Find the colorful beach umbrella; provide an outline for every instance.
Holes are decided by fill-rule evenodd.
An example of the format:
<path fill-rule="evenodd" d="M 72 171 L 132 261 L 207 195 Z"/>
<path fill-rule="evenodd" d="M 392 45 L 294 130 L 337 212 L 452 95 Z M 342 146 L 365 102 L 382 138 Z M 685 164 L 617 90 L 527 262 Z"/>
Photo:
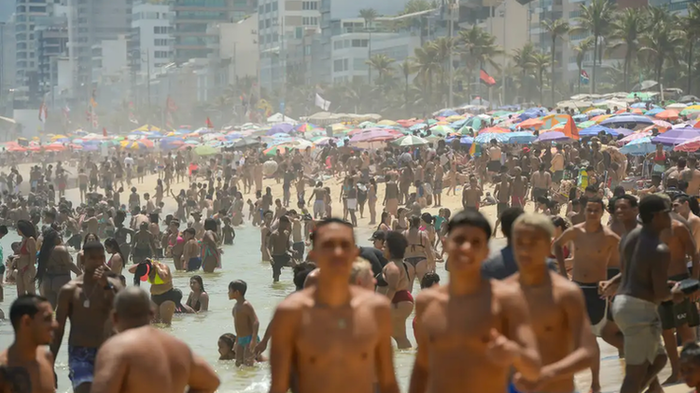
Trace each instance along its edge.
<path fill-rule="evenodd" d="M 478 132 L 479 135 L 484 134 L 507 133 L 511 132 L 510 131 L 504 128 L 498 127 L 488 127 L 483 129 Z"/>
<path fill-rule="evenodd" d="M 700 137 L 696 137 L 682 143 L 678 145 L 673 148 L 674 151 L 691 152 L 695 152 L 700 149 Z"/>
<path fill-rule="evenodd" d="M 217 154 L 219 151 L 218 149 L 212 146 L 206 145 L 202 145 L 194 148 L 195 155 L 196 154 L 200 156 L 209 156 Z"/>
<path fill-rule="evenodd" d="M 668 131 L 653 138 L 652 141 L 655 143 L 661 143 L 665 145 L 677 145 L 684 142 L 700 136 L 700 129 L 688 127 L 686 128 L 681 128 L 668 130 Z"/>
<path fill-rule="evenodd" d="M 572 140 L 561 131 L 552 131 L 540 135 L 534 142 L 560 142 Z"/>
<path fill-rule="evenodd" d="M 393 145 L 403 147 L 422 146 L 427 145 L 428 141 L 420 137 L 412 135 L 406 135 L 395 140 L 390 143 Z"/>
<path fill-rule="evenodd" d="M 142 150 L 151 149 L 155 146 L 153 142 L 147 139 L 138 139 L 140 140 L 132 141 L 126 140 L 121 142 L 122 148 L 130 150 Z"/>
<path fill-rule="evenodd" d="M 669 121 L 673 121 L 677 120 L 679 116 L 679 112 L 676 110 L 670 109 L 668 109 L 653 115 L 658 119 Z"/>
<path fill-rule="evenodd" d="M 620 153 L 634 155 L 645 155 L 654 152 L 656 149 L 655 145 L 650 137 L 642 137 L 634 140 L 628 143 L 620 149 Z"/>

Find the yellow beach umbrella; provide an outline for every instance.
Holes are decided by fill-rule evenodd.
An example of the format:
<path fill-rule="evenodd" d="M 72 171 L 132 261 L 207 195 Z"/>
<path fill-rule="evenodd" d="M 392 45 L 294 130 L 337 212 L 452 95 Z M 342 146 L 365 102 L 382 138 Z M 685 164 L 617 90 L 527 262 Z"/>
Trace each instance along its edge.
<path fill-rule="evenodd" d="M 382 120 L 377 123 L 379 125 L 394 126 L 398 125 L 398 123 L 392 120 L 385 119 L 387 120 Z"/>
<path fill-rule="evenodd" d="M 139 131 L 143 132 L 156 131 L 160 131 L 162 130 L 158 127 L 152 125 L 146 124 L 145 124 L 141 126 L 131 131 L 131 132 L 135 132 Z"/>

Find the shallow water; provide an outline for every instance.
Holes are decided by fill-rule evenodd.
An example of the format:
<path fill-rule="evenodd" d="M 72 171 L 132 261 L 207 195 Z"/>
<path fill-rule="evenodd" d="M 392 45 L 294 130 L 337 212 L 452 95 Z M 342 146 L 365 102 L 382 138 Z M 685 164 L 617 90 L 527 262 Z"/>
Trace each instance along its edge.
<path fill-rule="evenodd" d="M 261 262 L 259 228 L 249 227 L 236 228 L 237 237 L 233 246 L 225 246 L 222 261 L 223 269 L 211 274 L 199 273 L 203 277 L 205 288 L 210 296 L 209 312 L 198 315 L 176 315 L 170 328 L 164 328 L 190 345 L 194 352 L 202 356 L 213 365 L 221 380 L 220 393 L 258 393 L 267 392 L 269 388 L 269 368 L 267 362 L 248 368 L 236 368 L 232 361 L 218 361 L 217 340 L 221 334 L 234 331 L 231 310 L 233 303 L 227 297 L 228 282 L 241 278 L 248 283 L 248 299 L 256 309 L 260 322 L 260 337 L 262 337 L 276 305 L 286 296 L 294 290 L 291 269 L 284 269 L 280 283 L 272 284 L 272 271 L 270 265 Z M 616 358 L 616 351 L 599 340 L 601 344 L 601 357 L 605 359 L 602 372 L 603 391 L 608 392 L 620 387 L 621 373 L 620 364 Z M 402 390 L 406 392 L 414 359 L 414 350 L 395 351 L 395 363 L 396 375 Z M 58 392 L 71 392 L 67 363 L 67 340 L 70 332 L 67 327 L 56 364 L 56 371 L 58 375 Z M 4 349 L 12 343 L 13 335 L 11 324 L 7 321 L 0 321 L 0 349 Z M 193 274 L 175 273 L 175 287 L 183 291 L 185 301 L 189 291 L 189 279 Z M 16 287 L 5 285 L 5 301 L 0 306 L 7 314 L 11 302 L 16 298 Z M 5 256 L 10 255 L 10 244 L 19 238 L 12 233 L 0 240 Z M 369 245 L 368 239 L 372 231 L 366 228 L 356 229 L 358 244 Z M 589 372 L 577 374 L 577 384 L 582 391 L 588 391 Z M 505 243 L 503 238 L 491 241 L 492 254 L 497 252 Z M 437 270 L 443 283 L 447 281 L 447 274 L 444 269 L 444 264 L 437 264 Z M 415 345 L 411 323 L 412 316 L 407 323 L 407 330 L 410 341 Z M 127 277 L 127 282 L 131 284 L 131 277 Z"/>

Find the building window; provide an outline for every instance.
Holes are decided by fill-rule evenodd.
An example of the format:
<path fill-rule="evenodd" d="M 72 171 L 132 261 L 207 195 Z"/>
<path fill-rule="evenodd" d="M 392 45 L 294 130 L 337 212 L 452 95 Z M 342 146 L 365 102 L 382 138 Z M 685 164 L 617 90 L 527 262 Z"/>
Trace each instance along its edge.
<path fill-rule="evenodd" d="M 279 3 L 275 2 L 273 3 L 272 4 L 272 11 L 277 11 L 278 9 L 278 4 Z"/>
<path fill-rule="evenodd" d="M 154 45 L 157 46 L 168 46 L 168 39 L 154 39 Z"/>
<path fill-rule="evenodd" d="M 343 71 L 343 60 L 341 59 L 337 60 L 334 60 L 333 67 L 334 72 L 339 72 Z"/>
<path fill-rule="evenodd" d="M 303 17 L 302 20 L 304 26 L 317 26 L 318 24 L 318 17 Z"/>
<path fill-rule="evenodd" d="M 167 51 L 155 51 L 154 53 L 154 57 L 156 58 L 160 58 L 160 59 L 164 58 L 168 58 L 169 56 L 169 52 Z"/>
<path fill-rule="evenodd" d="M 368 47 L 368 40 L 366 39 L 353 39 L 352 42 L 352 47 Z"/>
<path fill-rule="evenodd" d="M 305 10 L 318 10 L 318 2 L 316 1 L 303 1 L 302 4 L 302 9 Z"/>
<path fill-rule="evenodd" d="M 271 4 L 269 3 L 265 5 L 265 12 L 271 12 Z"/>
<path fill-rule="evenodd" d="M 168 34 L 168 27 L 164 26 L 154 26 L 154 34 Z"/>

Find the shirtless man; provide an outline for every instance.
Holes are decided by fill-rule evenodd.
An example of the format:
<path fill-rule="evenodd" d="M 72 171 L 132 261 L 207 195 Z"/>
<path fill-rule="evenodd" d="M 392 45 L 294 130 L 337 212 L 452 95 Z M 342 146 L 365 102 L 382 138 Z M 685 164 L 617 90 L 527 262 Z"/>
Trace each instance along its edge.
<path fill-rule="evenodd" d="M 598 198 L 590 198 L 585 206 L 585 221 L 569 228 L 555 241 L 553 246 L 560 271 L 566 276 L 566 268 L 563 247 L 573 241 L 574 246 L 574 254 L 572 262 L 572 280 L 583 290 L 588 316 L 593 328 L 593 333 L 598 336 L 602 336 L 602 330 L 606 322 L 607 301 L 599 295 L 598 290 L 599 283 L 608 279 L 608 265 L 616 266 L 619 262 L 619 255 L 618 251 L 619 237 L 609 227 L 601 225 L 601 220 L 604 210 L 604 202 Z M 600 382 L 599 378 L 600 366 L 599 348 L 596 340 L 596 354 L 592 363 L 591 393 L 600 392 Z"/>
<path fill-rule="evenodd" d="M 700 170 L 697 169 L 697 160 L 695 156 L 689 156 L 687 159 L 687 166 L 684 171 L 681 172 L 680 178 L 688 182 L 688 187 L 686 192 L 690 195 L 695 196 L 700 194 Z"/>
<path fill-rule="evenodd" d="M 672 371 L 669 377 L 662 385 L 675 383 L 680 380 L 680 363 L 677 350 L 675 332 L 679 335 L 683 343 L 694 342 L 695 338 L 694 328 L 700 323 L 700 318 L 695 303 L 686 298 L 682 302 L 664 301 L 660 302 L 659 311 L 665 345 Z M 670 255 L 667 277 L 670 282 L 678 282 L 688 278 L 698 279 L 700 275 L 700 267 L 698 260 L 697 247 L 686 222 L 679 214 L 671 213 L 672 221 L 671 230 L 662 232 L 661 239 L 668 247 Z M 677 197 L 673 207 L 683 212 L 683 207 Z M 691 259 L 691 274 L 688 274 L 688 266 L 687 261 Z"/>
<path fill-rule="evenodd" d="M 481 198 L 483 194 L 482 189 L 478 186 L 476 177 L 472 175 L 469 178 L 469 186 L 463 189 L 462 200 L 462 205 L 464 209 L 470 209 L 478 211 L 479 210 Z"/>
<path fill-rule="evenodd" d="M 148 326 L 154 314 L 149 296 L 146 292 L 136 287 L 129 287 L 116 296 L 114 302 L 113 324 L 119 333 L 105 342 L 100 349 L 95 366 L 95 375 L 91 393 L 181 392 L 185 391 L 203 393 L 214 393 L 219 385 L 219 379 L 213 369 L 200 357 L 192 352 L 184 342 L 158 329 Z"/>
<path fill-rule="evenodd" d="M 270 234 L 267 241 L 267 247 L 271 256 L 273 273 L 273 282 L 279 282 L 282 268 L 289 265 L 294 251 L 290 249 L 291 223 L 287 216 L 280 217 L 277 229 Z"/>
<path fill-rule="evenodd" d="M 517 285 L 481 278 L 481 262 L 490 254 L 488 245 L 492 230 L 487 219 L 477 211 L 465 210 L 454 216 L 448 225 L 448 232 L 443 241 L 450 263 L 450 279 L 449 284 L 422 290 L 416 299 L 415 329 L 418 349 L 409 387 L 409 393 L 421 393 L 430 392 L 451 393 L 464 392 L 467 385 L 472 392 L 506 392 L 508 376 L 512 366 L 526 381 L 538 381 L 540 374 L 540 363 L 535 335 L 531 327 L 527 303 Z"/>
<path fill-rule="evenodd" d="M 539 166 L 538 170 L 533 173 L 531 178 L 532 190 L 532 200 L 536 202 L 540 196 L 546 197 L 551 186 L 552 182 L 551 174 L 545 171 L 546 164 L 542 163 Z"/>
<path fill-rule="evenodd" d="M 511 188 L 510 192 L 511 196 L 511 206 L 516 207 L 525 207 L 525 196 L 527 195 L 528 187 L 528 181 L 527 177 L 522 175 L 522 169 L 518 166 L 516 166 L 513 171 L 514 174 L 511 183 Z"/>
<path fill-rule="evenodd" d="M 47 299 L 31 294 L 19 296 L 12 304 L 10 310 L 10 317 L 15 335 L 14 342 L 5 350 L 0 353 L 0 393 L 51 393 L 55 392 L 54 358 L 50 351 L 46 350 L 45 346 L 51 343 L 57 324 L 53 317 L 53 309 Z"/>
<path fill-rule="evenodd" d="M 271 378 L 270 393 L 286 393 L 290 387 L 290 376 L 293 369 L 297 373 L 299 391 L 306 393 L 374 393 L 377 386 L 381 393 L 399 393 L 394 371 L 391 338 L 392 329 L 389 299 L 348 283 L 352 266 L 359 252 L 354 239 L 353 228 L 349 223 L 336 219 L 327 219 L 317 224 L 313 237 L 313 246 L 309 256 L 320 268 L 317 284 L 294 293 L 282 301 L 275 311 L 270 352 Z"/>
<path fill-rule="evenodd" d="M 656 376 L 663 369 L 667 358 L 660 339 L 661 333 L 661 323 L 657 307 L 661 302 L 669 299 L 682 300 L 682 293 L 677 283 L 670 291 L 666 277 L 670 262 L 670 251 L 667 245 L 662 242 L 660 235 L 671 227 L 670 207 L 666 200 L 657 195 L 651 195 L 643 198 L 639 205 L 639 213 L 643 224 L 626 235 L 620 247 L 621 259 L 621 273 L 611 280 L 601 283 L 601 291 L 608 296 L 615 294 L 615 287 L 619 283 L 613 305 L 613 316 L 624 335 L 625 365 L 625 376 L 620 393 L 640 393 L 649 386 L 648 392 L 663 392 Z"/>
<path fill-rule="evenodd" d="M 321 219 L 324 217 L 326 209 L 325 208 L 325 200 L 326 192 L 322 182 L 318 181 L 316 185 L 307 204 L 308 206 L 313 198 L 314 201 L 313 208 L 314 219 Z"/>
<path fill-rule="evenodd" d="M 56 317 L 58 324 L 51 346 L 51 351 L 55 360 L 62 342 L 67 319 L 70 318 L 70 324 L 71 328 L 69 337 L 68 362 L 73 389 L 75 393 L 88 393 L 93 380 L 94 372 L 94 363 L 98 349 L 112 333 L 112 329 L 109 319 L 115 294 L 121 287 L 121 283 L 118 277 L 107 277 L 111 273 L 105 262 L 105 254 L 103 245 L 98 242 L 91 242 L 83 245 L 85 273 L 68 283 L 59 291 Z"/>
<path fill-rule="evenodd" d="M 505 210 L 509 208 L 509 203 L 511 199 L 511 193 L 512 189 L 510 179 L 506 173 L 502 173 L 500 176 L 500 183 L 495 185 L 494 191 L 494 195 L 497 201 L 497 220 L 493 230 L 495 236 L 495 233 L 500 223 L 500 218 L 502 214 Z"/>
<path fill-rule="evenodd" d="M 700 251 L 700 218 L 691 211 L 690 207 L 690 203 L 691 197 L 684 195 L 678 195 L 673 202 L 673 210 L 687 221 L 689 226 L 696 245 L 698 247 L 698 251 Z"/>
<path fill-rule="evenodd" d="M 513 226 L 513 248 L 519 271 L 508 280 L 519 283 L 529 307 L 533 329 L 537 338 L 539 350 L 542 360 L 542 367 L 540 378 L 534 382 L 523 380 L 519 374 L 514 375 L 514 383 L 519 390 L 525 392 L 568 393 L 575 392 L 574 373 L 584 369 L 589 368 L 596 353 L 595 342 L 585 308 L 585 302 L 581 292 L 577 285 L 548 268 L 547 261 L 551 248 L 551 239 L 554 232 L 554 225 L 549 217 L 534 213 L 525 213 L 516 220 Z"/>

